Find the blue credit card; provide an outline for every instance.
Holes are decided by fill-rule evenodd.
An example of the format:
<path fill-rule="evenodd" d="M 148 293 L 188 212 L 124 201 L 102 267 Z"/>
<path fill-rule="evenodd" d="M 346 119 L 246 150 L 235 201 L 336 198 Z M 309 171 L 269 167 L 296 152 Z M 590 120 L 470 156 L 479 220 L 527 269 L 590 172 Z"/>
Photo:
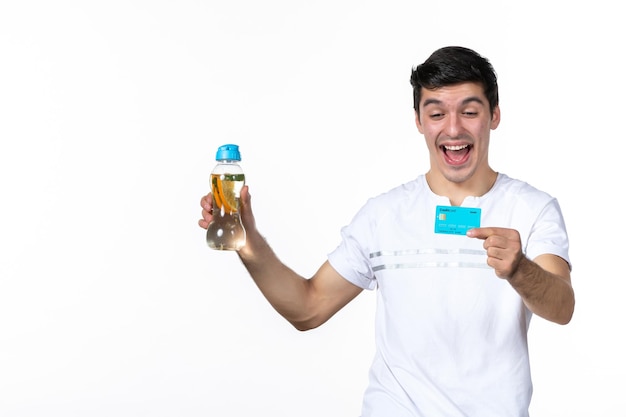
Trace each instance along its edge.
<path fill-rule="evenodd" d="M 459 235 L 465 235 L 469 229 L 480 227 L 481 209 L 479 208 L 475 208 L 452 206 L 436 206 L 435 233 Z"/>

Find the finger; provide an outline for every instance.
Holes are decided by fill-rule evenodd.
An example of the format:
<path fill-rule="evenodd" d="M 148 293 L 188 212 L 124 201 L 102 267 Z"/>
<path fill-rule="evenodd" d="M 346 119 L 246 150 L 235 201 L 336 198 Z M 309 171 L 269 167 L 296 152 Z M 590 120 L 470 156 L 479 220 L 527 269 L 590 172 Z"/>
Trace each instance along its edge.
<path fill-rule="evenodd" d="M 242 218 L 244 218 L 251 214 L 251 196 L 249 192 L 249 188 L 248 185 L 244 185 L 240 192 L 240 209 Z"/>
<path fill-rule="evenodd" d="M 493 247 L 496 248 L 507 248 L 509 244 L 509 240 L 505 237 L 501 235 L 492 235 L 483 240 L 484 241 L 483 247 L 486 249 Z"/>
<path fill-rule="evenodd" d="M 213 205 L 212 197 L 211 193 L 209 193 L 201 198 L 200 204 L 202 208 L 210 212 L 211 212 Z"/>
<path fill-rule="evenodd" d="M 205 208 L 203 203 L 203 208 L 201 213 L 202 217 L 198 222 L 199 226 L 202 228 L 207 229 L 210 222 L 212 221 L 213 217 L 210 209 L 208 210 Z"/>
<path fill-rule="evenodd" d="M 501 247 L 493 246 L 489 246 L 491 247 L 485 247 L 487 254 L 488 258 L 491 258 L 499 260 L 504 260 L 507 255 L 507 253 L 505 249 Z"/>
<path fill-rule="evenodd" d="M 468 230 L 466 234 L 468 237 L 482 239 L 486 239 L 490 237 L 495 235 L 509 237 L 513 236 L 512 229 L 503 228 L 499 227 L 484 227 L 480 228 L 475 228 Z"/>
<path fill-rule="evenodd" d="M 202 213 L 201 211 L 202 218 L 198 221 L 198 225 L 203 229 L 207 229 L 209 224 L 212 220 L 213 217 L 212 214 L 213 203 L 211 194 L 209 193 L 201 198 L 200 204 L 202 208 Z"/>
<path fill-rule="evenodd" d="M 251 196 L 248 185 L 245 185 L 242 189 L 240 193 L 240 199 L 241 207 L 240 205 L 241 213 L 241 217 L 244 227 L 248 230 L 252 230 L 256 227 L 255 225 L 255 221 L 252 209 Z"/>
<path fill-rule="evenodd" d="M 466 234 L 468 237 L 481 239 L 485 239 L 494 234 L 495 234 L 494 228 L 486 227 L 482 228 L 475 228 L 468 230 Z"/>
<path fill-rule="evenodd" d="M 244 185 L 241 190 L 240 194 L 240 198 L 242 205 L 247 206 L 251 205 L 250 204 L 251 198 L 248 185 Z"/>

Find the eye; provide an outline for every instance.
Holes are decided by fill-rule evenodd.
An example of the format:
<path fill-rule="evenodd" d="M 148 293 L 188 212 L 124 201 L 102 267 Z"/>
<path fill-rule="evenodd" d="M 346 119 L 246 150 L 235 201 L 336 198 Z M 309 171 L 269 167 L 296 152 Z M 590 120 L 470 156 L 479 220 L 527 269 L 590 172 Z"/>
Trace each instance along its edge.
<path fill-rule="evenodd" d="M 429 113 L 429 118 L 436 120 L 443 118 L 444 114 L 442 113 L 431 113 L 430 115 Z"/>
<path fill-rule="evenodd" d="M 465 111 L 461 114 L 465 115 L 463 116 L 474 117 L 478 116 L 479 113 L 478 112 L 470 111 Z"/>

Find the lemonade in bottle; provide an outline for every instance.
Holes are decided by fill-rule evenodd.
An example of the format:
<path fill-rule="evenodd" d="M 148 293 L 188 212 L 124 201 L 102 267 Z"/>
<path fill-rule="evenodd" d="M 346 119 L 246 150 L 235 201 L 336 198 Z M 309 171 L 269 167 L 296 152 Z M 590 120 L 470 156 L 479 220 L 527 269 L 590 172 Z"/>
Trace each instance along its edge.
<path fill-rule="evenodd" d="M 238 146 L 233 144 L 228 144 L 219 147 L 216 156 L 217 163 L 211 174 L 211 189 L 213 201 L 213 219 L 207 229 L 206 240 L 209 247 L 218 250 L 238 250 L 245 244 L 246 234 L 239 215 L 240 193 L 245 183 L 245 176 L 239 163 L 241 158 Z"/>

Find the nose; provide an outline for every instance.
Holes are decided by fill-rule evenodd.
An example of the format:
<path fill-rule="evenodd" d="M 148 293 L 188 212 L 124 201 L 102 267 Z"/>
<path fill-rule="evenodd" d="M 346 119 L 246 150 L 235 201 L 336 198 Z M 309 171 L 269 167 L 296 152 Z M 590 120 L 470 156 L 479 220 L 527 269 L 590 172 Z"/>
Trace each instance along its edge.
<path fill-rule="evenodd" d="M 445 123 L 444 130 L 445 134 L 451 138 L 454 138 L 458 136 L 462 129 L 460 116 L 454 113 L 449 113 L 445 119 Z"/>

